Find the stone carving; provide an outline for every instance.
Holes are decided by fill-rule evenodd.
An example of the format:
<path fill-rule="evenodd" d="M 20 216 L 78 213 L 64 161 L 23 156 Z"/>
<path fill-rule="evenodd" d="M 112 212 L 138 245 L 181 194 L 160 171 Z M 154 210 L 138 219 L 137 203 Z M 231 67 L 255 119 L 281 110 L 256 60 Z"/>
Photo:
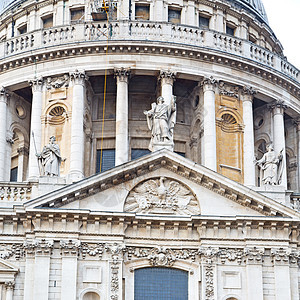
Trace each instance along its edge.
<path fill-rule="evenodd" d="M 178 214 L 183 215 L 199 214 L 200 212 L 198 201 L 191 191 L 187 187 L 175 180 L 164 177 L 154 179 L 150 179 L 139 184 L 130 192 L 125 202 L 125 211 L 151 214 L 155 213 L 162 214 Z"/>
<path fill-rule="evenodd" d="M 220 259 L 222 264 L 225 264 L 226 260 L 231 261 L 229 262 L 237 261 L 238 264 L 240 264 L 242 263 L 242 259 L 244 255 L 243 251 L 242 250 L 234 249 L 222 249 L 224 250 L 220 250 L 219 255 Z"/>
<path fill-rule="evenodd" d="M 262 263 L 263 261 L 264 250 L 263 249 L 259 249 L 255 247 L 253 248 L 247 248 L 244 250 L 244 254 L 249 264 L 250 263 Z"/>
<path fill-rule="evenodd" d="M 46 87 L 48 90 L 53 88 L 54 89 L 65 87 L 68 87 L 69 83 L 69 78 L 70 78 L 68 74 L 65 74 L 65 75 L 58 77 L 48 77 L 46 80 Z"/>
<path fill-rule="evenodd" d="M 214 298 L 214 268 L 212 265 L 209 265 L 205 266 L 205 299 L 208 300 L 213 300 Z"/>
<path fill-rule="evenodd" d="M 268 145 L 267 147 L 267 151 L 260 160 L 256 161 L 256 164 L 261 168 L 263 172 L 263 176 L 262 181 L 264 185 L 280 185 L 281 183 L 282 176 L 283 172 L 283 148 L 278 155 L 276 155 L 272 145 Z"/>
<path fill-rule="evenodd" d="M 85 85 L 85 81 L 88 80 L 88 76 L 84 73 L 86 72 L 84 71 L 75 70 L 74 72 L 70 73 L 70 79 L 73 83 L 75 85 L 83 85 L 83 86 Z"/>
<path fill-rule="evenodd" d="M 289 263 L 289 257 L 291 253 L 291 250 L 289 249 L 280 248 L 278 249 L 271 249 L 271 255 L 273 263 L 280 264 L 285 264 Z"/>
<path fill-rule="evenodd" d="M 176 99 L 174 95 L 172 98 L 170 104 L 166 104 L 164 98 L 161 96 L 157 98 L 157 103 L 152 103 L 151 110 L 143 112 L 147 118 L 147 122 L 149 130 L 151 130 L 151 138 L 149 146 L 149 151 L 156 151 L 162 148 L 166 148 L 173 151 L 173 132 L 176 121 Z"/>
<path fill-rule="evenodd" d="M 32 87 L 32 91 L 35 92 L 42 92 L 43 86 L 44 81 L 42 77 L 38 77 L 40 78 L 35 77 L 34 79 L 28 81 L 31 87 Z"/>
<path fill-rule="evenodd" d="M 51 255 L 53 248 L 54 245 L 54 241 L 52 240 L 40 239 L 42 240 L 26 241 L 24 242 L 23 246 L 26 251 L 26 254 L 32 255 L 36 254 L 45 255 Z"/>
<path fill-rule="evenodd" d="M 43 148 L 42 152 L 39 154 L 37 154 L 39 160 L 42 166 L 43 171 L 43 175 L 54 177 L 52 176 L 60 176 L 60 166 L 62 158 L 61 158 L 59 146 L 55 143 L 56 139 L 55 136 L 51 136 L 49 144 Z"/>
<path fill-rule="evenodd" d="M 78 240 L 62 240 L 60 241 L 61 253 L 63 255 L 76 256 L 80 253 L 79 252 L 81 246 L 81 242 Z"/>
<path fill-rule="evenodd" d="M 221 81 L 219 83 L 219 91 L 220 95 L 223 95 L 236 98 L 238 99 L 239 97 L 239 88 L 237 87 L 230 86 Z"/>
<path fill-rule="evenodd" d="M 114 77 L 118 80 L 122 82 L 126 82 L 127 83 L 130 76 L 131 70 L 130 72 L 130 68 L 126 68 L 122 67 L 120 68 L 115 68 L 114 71 Z"/>
<path fill-rule="evenodd" d="M 91 256 L 99 256 L 99 259 L 102 259 L 103 251 L 104 253 L 105 245 L 103 243 L 99 243 L 94 246 L 90 246 L 86 243 L 83 243 L 81 247 L 82 258 L 85 258 L 87 254 Z"/>

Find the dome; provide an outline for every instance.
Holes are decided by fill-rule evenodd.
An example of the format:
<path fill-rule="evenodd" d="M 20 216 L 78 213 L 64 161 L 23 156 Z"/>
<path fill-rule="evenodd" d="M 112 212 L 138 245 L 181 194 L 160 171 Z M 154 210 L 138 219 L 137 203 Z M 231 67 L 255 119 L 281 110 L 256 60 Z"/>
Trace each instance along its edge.
<path fill-rule="evenodd" d="M 261 18 L 264 22 L 268 23 L 267 15 L 263 4 L 261 0 L 230 0 L 230 2 L 235 2 L 235 3 L 240 5 L 244 8 L 250 9 L 253 12 Z"/>

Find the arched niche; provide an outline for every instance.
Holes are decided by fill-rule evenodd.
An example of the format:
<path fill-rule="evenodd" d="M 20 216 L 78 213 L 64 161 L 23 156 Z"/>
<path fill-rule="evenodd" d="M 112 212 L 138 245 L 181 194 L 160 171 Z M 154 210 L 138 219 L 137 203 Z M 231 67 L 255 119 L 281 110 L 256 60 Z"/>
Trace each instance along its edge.
<path fill-rule="evenodd" d="M 81 300 L 100 300 L 101 298 L 100 293 L 97 289 L 93 288 L 86 288 L 80 293 L 79 298 Z"/>

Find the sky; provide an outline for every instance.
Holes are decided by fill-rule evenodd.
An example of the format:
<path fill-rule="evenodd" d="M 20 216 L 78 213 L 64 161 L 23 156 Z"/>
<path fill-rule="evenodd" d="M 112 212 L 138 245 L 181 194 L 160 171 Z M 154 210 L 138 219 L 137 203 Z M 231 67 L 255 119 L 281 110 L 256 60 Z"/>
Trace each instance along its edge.
<path fill-rule="evenodd" d="M 284 54 L 287 58 L 289 62 L 299 69 L 300 69 L 300 6 L 300 0 L 262 0 L 266 10 L 270 26 L 281 43 L 284 49 Z"/>

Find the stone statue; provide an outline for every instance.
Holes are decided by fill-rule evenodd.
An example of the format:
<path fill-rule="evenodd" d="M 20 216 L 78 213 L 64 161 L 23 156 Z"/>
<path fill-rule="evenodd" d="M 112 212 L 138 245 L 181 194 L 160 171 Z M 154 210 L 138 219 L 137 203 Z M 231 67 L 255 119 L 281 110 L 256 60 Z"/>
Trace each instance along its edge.
<path fill-rule="evenodd" d="M 174 95 L 172 98 L 170 104 L 165 104 L 164 98 L 161 96 L 157 98 L 157 103 L 152 103 L 150 111 L 143 111 L 147 118 L 148 127 L 151 131 L 151 140 L 149 146 L 149 151 L 155 151 L 159 148 L 163 148 L 163 145 L 169 145 L 173 150 L 173 131 L 176 121 L 176 98 Z M 154 147 L 158 145 L 159 147 Z"/>
<path fill-rule="evenodd" d="M 261 168 L 263 172 L 263 176 L 262 181 L 264 185 L 280 185 L 283 171 L 283 148 L 280 152 L 279 155 L 276 155 L 272 145 L 268 145 L 270 146 L 267 146 L 267 151 L 260 160 L 256 161 L 256 164 Z"/>
<path fill-rule="evenodd" d="M 55 143 L 56 139 L 55 136 L 51 136 L 49 140 L 49 144 L 45 146 L 44 147 L 41 153 L 37 155 L 41 164 L 43 168 L 43 173 L 44 175 L 53 177 L 54 176 L 60 176 L 60 166 L 62 158 L 61 157 L 59 146 Z"/>

